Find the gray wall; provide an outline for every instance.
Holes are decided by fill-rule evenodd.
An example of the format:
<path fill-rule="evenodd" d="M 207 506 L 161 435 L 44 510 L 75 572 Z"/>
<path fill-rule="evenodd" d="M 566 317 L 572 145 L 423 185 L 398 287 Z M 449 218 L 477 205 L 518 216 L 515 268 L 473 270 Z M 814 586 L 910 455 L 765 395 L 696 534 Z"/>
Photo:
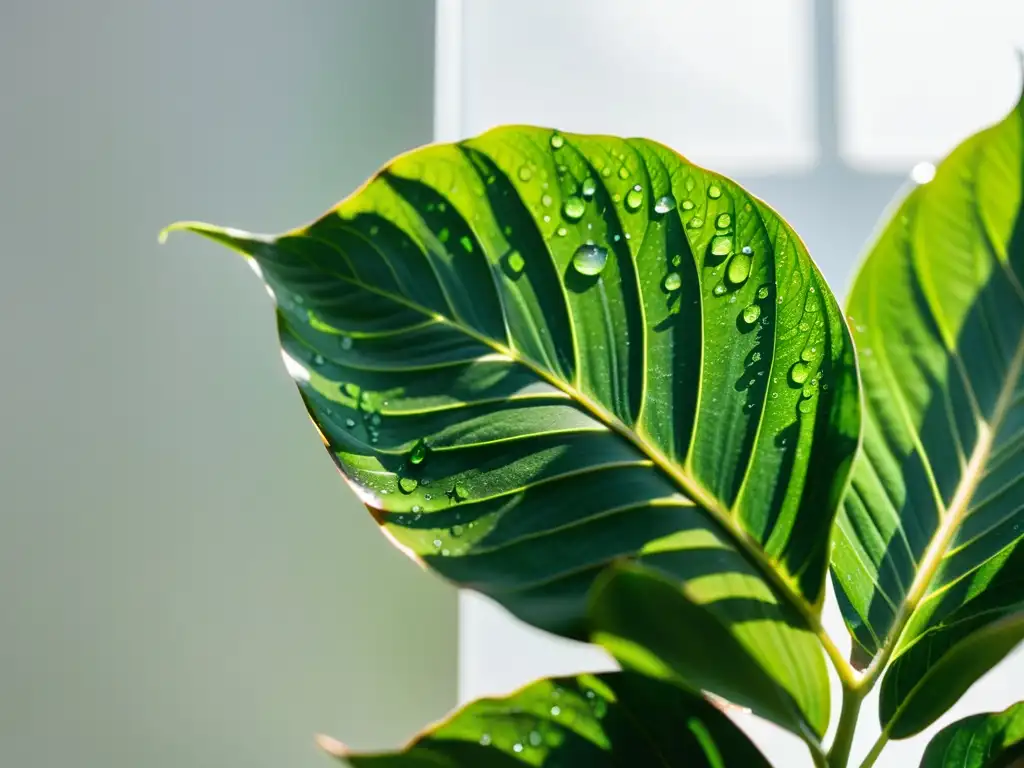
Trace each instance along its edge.
<path fill-rule="evenodd" d="M 421 0 L 10 0 L 0 9 L 0 329 L 0 765 L 21 768 L 198 768 L 326 766 L 311 739 L 320 730 L 362 747 L 396 743 L 455 703 L 455 595 L 391 548 L 337 477 L 280 363 L 268 298 L 240 258 L 183 234 L 159 248 L 155 233 L 169 221 L 187 216 L 268 231 L 298 225 L 342 197 L 391 155 L 431 138 L 434 3 Z"/>

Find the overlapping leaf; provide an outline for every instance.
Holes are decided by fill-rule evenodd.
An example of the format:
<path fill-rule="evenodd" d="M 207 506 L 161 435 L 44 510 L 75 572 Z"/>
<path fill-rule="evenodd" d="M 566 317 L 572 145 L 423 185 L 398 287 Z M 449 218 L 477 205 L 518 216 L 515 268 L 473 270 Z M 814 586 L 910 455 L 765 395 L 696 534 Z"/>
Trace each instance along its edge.
<path fill-rule="evenodd" d="M 928 746 L 921 762 L 921 768 L 1024 768 L 1024 702 L 1013 705 L 1003 712 L 981 714 L 965 718 L 946 727 L 936 735 Z"/>
<path fill-rule="evenodd" d="M 288 365 L 337 465 L 395 542 L 451 580 L 489 595 L 535 626 L 570 636 L 587 638 L 586 593 L 601 570 L 617 559 L 643 556 L 699 597 L 700 608 L 767 672 L 789 703 L 788 728 L 800 720 L 822 734 L 828 715 L 827 680 L 819 647 L 811 632 L 822 596 L 830 529 L 859 431 L 858 391 L 850 341 L 832 296 L 795 235 L 770 209 L 730 182 L 649 141 L 572 135 L 532 128 L 504 128 L 458 144 L 428 147 L 398 158 L 353 196 L 305 229 L 265 238 L 199 225 L 186 225 L 250 255 L 277 299 L 279 332 Z"/>
<path fill-rule="evenodd" d="M 702 698 L 665 682 L 628 673 L 615 673 L 597 676 L 590 675 L 538 681 L 507 697 L 475 701 L 421 735 L 399 753 L 354 754 L 325 739 L 324 745 L 334 754 L 356 768 L 405 768 L 409 766 L 443 766 L 447 768 L 567 768 L 572 765 L 593 768 L 635 768 L 642 766 L 701 768 L 769 768 L 769 764 L 747 737 L 727 717 Z"/>
<path fill-rule="evenodd" d="M 851 488 L 840 515 L 833 564 L 837 590 L 863 660 L 894 658 L 882 685 L 881 718 L 896 738 L 925 728 L 1024 636 L 1024 406 L 1024 222 L 1021 215 L 1021 187 L 1024 174 L 1024 116 L 1019 106 L 1004 121 L 968 140 L 940 165 L 934 180 L 913 190 L 873 247 L 848 300 L 867 402 L 863 453 L 856 462 Z"/>

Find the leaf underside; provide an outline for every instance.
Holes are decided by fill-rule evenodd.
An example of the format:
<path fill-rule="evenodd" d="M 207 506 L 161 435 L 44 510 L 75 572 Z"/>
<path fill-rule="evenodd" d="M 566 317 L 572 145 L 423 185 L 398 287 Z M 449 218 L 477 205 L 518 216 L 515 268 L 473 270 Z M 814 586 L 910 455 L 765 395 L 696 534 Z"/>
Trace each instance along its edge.
<path fill-rule="evenodd" d="M 1018 768 L 1024 765 L 1024 701 L 1010 707 L 1003 712 L 974 715 L 951 724 L 935 735 L 926 750 L 921 763 L 921 768 Z"/>
<path fill-rule="evenodd" d="M 447 768 L 520 768 L 525 765 L 541 768 L 568 768 L 576 765 L 591 768 L 635 768 L 639 766 L 687 766 L 691 768 L 769 768 L 769 764 L 747 737 L 720 711 L 700 697 L 668 683 L 622 672 L 595 676 L 589 675 L 538 681 L 505 698 L 477 700 L 419 736 L 401 752 L 359 755 L 335 748 L 334 753 L 355 768 L 404 768 L 412 766 L 431 766 Z"/>
<path fill-rule="evenodd" d="M 895 643 L 892 665 L 882 683 L 881 718 L 895 738 L 911 735 L 930 724 L 1024 637 L 1024 390 L 1024 220 L 1021 216 L 1024 122 L 1019 106 L 1001 123 L 967 140 L 940 165 L 933 181 L 913 189 L 871 251 L 852 290 L 847 307 L 857 343 L 866 402 L 863 450 L 855 463 L 851 487 L 838 518 L 832 570 L 845 617 L 857 641 L 856 657 L 865 665 Z"/>
<path fill-rule="evenodd" d="M 774 212 L 729 181 L 650 141 L 566 134 L 513 126 L 456 144 L 427 147 L 397 158 L 352 196 L 309 226 L 272 238 L 196 224 L 183 225 L 251 256 L 276 299 L 278 328 L 287 364 L 329 451 L 352 487 L 397 544 L 458 585 L 482 591 L 534 626 L 571 637 L 588 638 L 587 594 L 599 572 L 620 559 L 640 560 L 687 590 L 688 599 L 735 637 L 742 652 L 767 672 L 790 702 L 784 726 L 824 732 L 829 714 L 825 663 L 806 619 L 819 611 L 827 565 L 829 534 L 859 435 L 858 387 L 851 342 L 834 299 L 796 236 Z"/>

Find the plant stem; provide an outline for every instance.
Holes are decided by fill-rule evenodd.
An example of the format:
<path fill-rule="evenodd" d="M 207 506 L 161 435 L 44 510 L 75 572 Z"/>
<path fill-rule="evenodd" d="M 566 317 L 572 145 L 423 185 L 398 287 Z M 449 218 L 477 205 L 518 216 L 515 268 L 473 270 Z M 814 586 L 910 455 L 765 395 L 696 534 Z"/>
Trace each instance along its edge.
<path fill-rule="evenodd" d="M 889 739 L 888 730 L 886 729 L 881 733 L 870 751 L 861 764 L 860 768 L 871 768 L 875 763 Z"/>
<path fill-rule="evenodd" d="M 833 768 L 846 768 L 848 763 L 861 707 L 863 700 L 863 692 L 860 688 L 844 686 L 841 714 L 834 740 L 828 753 L 828 767 Z"/>

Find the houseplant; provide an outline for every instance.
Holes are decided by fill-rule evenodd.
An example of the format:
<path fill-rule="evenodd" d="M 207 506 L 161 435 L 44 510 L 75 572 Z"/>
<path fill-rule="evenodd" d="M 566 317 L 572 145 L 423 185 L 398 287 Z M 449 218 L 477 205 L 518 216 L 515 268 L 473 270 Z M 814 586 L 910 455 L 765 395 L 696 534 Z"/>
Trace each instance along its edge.
<path fill-rule="evenodd" d="M 870 249 L 843 312 L 794 231 L 766 205 L 735 184 L 650 141 L 575 135 L 531 127 L 505 127 L 457 144 L 425 147 L 394 159 L 366 185 L 312 224 L 275 237 L 193 223 L 175 224 L 241 251 L 274 296 L 283 356 L 324 442 L 348 483 L 397 546 L 456 584 L 483 592 L 535 627 L 605 646 L 625 671 L 540 681 L 504 699 L 472 703 L 394 755 L 355 755 L 327 740 L 328 749 L 353 765 L 522 766 L 753 766 L 769 764 L 720 710 L 724 701 L 744 707 L 800 737 L 818 766 L 846 767 L 865 694 L 879 684 L 882 734 L 861 765 L 875 765 L 888 740 L 912 737 L 931 724 L 1024 637 L 1024 377 L 1024 106 L 966 141 L 939 166 L 934 180 L 911 190 Z M 927 768 L 1010 765 L 1024 750 L 1024 702 L 1006 711 L 968 718 L 940 732 L 923 757 Z M 829 571 L 854 645 L 848 660 L 821 625 L 821 613 Z M 841 712 L 830 712 L 829 664 L 843 687 Z"/>

